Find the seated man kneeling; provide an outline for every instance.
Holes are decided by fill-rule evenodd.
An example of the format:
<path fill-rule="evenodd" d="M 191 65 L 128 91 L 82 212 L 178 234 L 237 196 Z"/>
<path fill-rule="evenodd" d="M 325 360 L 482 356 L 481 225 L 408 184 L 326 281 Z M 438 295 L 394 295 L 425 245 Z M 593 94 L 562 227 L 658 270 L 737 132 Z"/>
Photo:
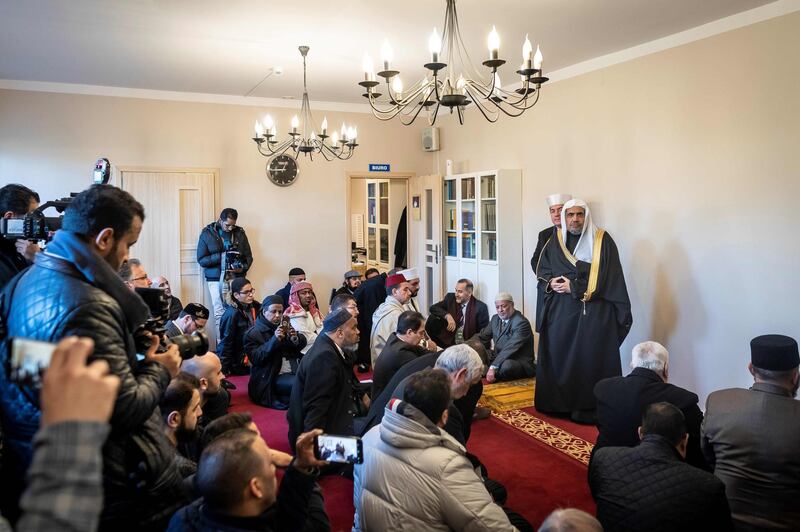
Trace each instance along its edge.
<path fill-rule="evenodd" d="M 522 313 L 515 309 L 512 295 L 506 292 L 500 292 L 495 299 L 495 306 L 497 314 L 491 318 L 490 323 L 476 335 L 489 351 L 490 341 L 494 341 L 494 350 L 490 354 L 490 367 L 486 377 L 487 382 L 504 381 L 533 377 L 535 373 L 534 356 L 534 340 L 531 326 L 528 320 Z"/>
<path fill-rule="evenodd" d="M 495 504 L 467 457 L 465 448 L 441 428 L 446 424 L 451 397 L 450 382 L 445 372 L 438 369 L 428 369 L 411 376 L 406 384 L 402 402 L 394 398 L 388 405 L 381 424 L 371 429 L 363 439 L 364 463 L 355 465 L 354 503 L 356 512 L 353 530 L 390 530 L 401 516 L 406 529 L 428 530 L 435 529 L 468 530 L 515 530 L 502 508 Z M 408 493 L 413 493 L 415 504 L 408 504 Z"/>
<path fill-rule="evenodd" d="M 397 323 L 397 330 L 390 335 L 388 340 L 374 366 L 373 380 L 371 397 L 375 398 L 380 395 L 383 390 L 394 375 L 403 365 L 426 354 L 437 351 L 437 346 L 432 340 L 428 340 L 425 330 L 425 319 L 419 312 L 407 310 L 400 314 Z"/>
<path fill-rule="evenodd" d="M 306 346 L 306 337 L 298 332 L 287 323 L 282 326 L 283 306 L 281 295 L 270 295 L 263 300 L 260 313 L 254 326 L 245 334 L 244 349 L 249 354 L 251 366 L 251 374 L 248 386 L 248 393 L 250 400 L 259 405 L 282 410 L 287 409 L 302 349 Z"/>

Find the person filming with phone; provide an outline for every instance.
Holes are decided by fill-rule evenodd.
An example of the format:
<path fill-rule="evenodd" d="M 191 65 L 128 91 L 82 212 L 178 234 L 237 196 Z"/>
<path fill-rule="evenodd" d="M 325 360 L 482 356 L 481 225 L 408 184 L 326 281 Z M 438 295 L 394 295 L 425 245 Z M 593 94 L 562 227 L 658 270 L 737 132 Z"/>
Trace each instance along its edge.
<path fill-rule="evenodd" d="M 106 361 L 111 373 L 120 379 L 120 386 L 110 421 L 111 433 L 103 449 L 104 504 L 101 516 L 101 527 L 127 529 L 134 527 L 146 530 L 163 528 L 174 511 L 183 504 L 185 496 L 169 443 L 162 429 L 158 403 L 171 378 L 179 372 L 181 359 L 178 347 L 174 345 L 157 354 L 159 342 L 151 337 L 142 361 L 138 360 L 134 334 L 149 318 L 149 309 L 139 295 L 127 288 L 117 273 L 139 236 L 145 218 L 144 207 L 128 193 L 111 185 L 95 185 L 77 195 L 65 212 L 61 230 L 57 231 L 46 250 L 37 254 L 33 266 L 12 281 L 3 292 L 2 315 L 6 330 L 0 357 L 8 357 L 7 341 L 15 337 L 51 342 L 73 335 L 91 338 L 94 342 L 93 360 Z M 42 418 L 38 389 L 11 381 L 7 372 L 8 360 L 0 360 L 0 407 L 6 440 L 3 456 L 3 472 L 6 507 L 16 508 L 18 491 L 12 486 L 14 479 L 22 479 L 31 462 L 33 435 Z"/>

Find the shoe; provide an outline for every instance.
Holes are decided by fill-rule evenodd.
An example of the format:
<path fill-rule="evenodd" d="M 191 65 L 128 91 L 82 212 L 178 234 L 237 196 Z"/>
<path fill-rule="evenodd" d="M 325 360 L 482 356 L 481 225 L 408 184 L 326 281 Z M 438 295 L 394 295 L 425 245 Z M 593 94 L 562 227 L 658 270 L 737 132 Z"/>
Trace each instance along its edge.
<path fill-rule="evenodd" d="M 221 381 L 221 385 L 224 389 L 229 390 L 236 390 L 237 386 L 233 383 L 227 379 L 222 379 Z"/>
<path fill-rule="evenodd" d="M 492 412 L 490 408 L 482 406 L 476 406 L 473 416 L 473 420 L 479 420 L 486 419 L 490 417 Z"/>
<path fill-rule="evenodd" d="M 359 364 L 357 368 L 357 371 L 360 373 L 368 373 L 369 371 L 369 365 L 367 364 Z"/>

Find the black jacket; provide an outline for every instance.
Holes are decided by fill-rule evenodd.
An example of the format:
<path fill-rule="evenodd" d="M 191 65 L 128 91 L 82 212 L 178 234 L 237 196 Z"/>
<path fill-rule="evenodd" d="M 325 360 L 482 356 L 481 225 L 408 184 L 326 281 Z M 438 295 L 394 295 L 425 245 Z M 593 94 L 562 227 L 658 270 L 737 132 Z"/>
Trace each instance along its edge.
<path fill-rule="evenodd" d="M 293 343 L 288 337 L 281 341 L 275 336 L 277 326 L 268 320 L 260 313 L 254 326 L 246 332 L 244 342 L 244 351 L 248 353 L 251 365 L 248 392 L 251 401 L 257 404 L 272 408 L 285 409 L 289 406 L 276 396 L 275 386 L 284 358 L 288 359 L 292 366 L 292 372 L 296 373 L 298 361 L 302 356 L 301 350 L 306 346 L 307 339 L 303 334 L 297 333 L 297 342 Z"/>
<path fill-rule="evenodd" d="M 360 384 L 353 371 L 354 360 L 347 354 L 343 357 L 327 334 L 321 333 L 301 361 L 292 391 L 287 418 L 289 426 L 289 444 L 293 450 L 297 438 L 300 434 L 319 427 L 326 433 L 341 435 L 354 435 L 354 417 L 364 414 L 358 403 L 363 395 Z"/>
<path fill-rule="evenodd" d="M 278 490 L 276 503 L 259 516 L 251 517 L 239 517 L 215 513 L 204 506 L 202 498 L 179 510 L 170 521 L 168 532 L 205 532 L 209 531 L 232 532 L 255 531 L 265 532 L 274 531 L 328 530 L 330 526 L 324 510 L 320 492 L 315 488 L 317 475 L 307 475 L 290 466 L 286 471 Z"/>
<path fill-rule="evenodd" d="M 111 373 L 120 377 L 121 384 L 110 422 L 112 431 L 103 448 L 104 506 L 100 521 L 107 526 L 113 523 L 124 523 L 128 526 L 166 522 L 172 513 L 185 502 L 178 470 L 172 459 L 173 449 L 164 435 L 158 404 L 170 380 L 168 369 L 157 362 L 138 362 L 126 307 L 144 305 L 139 298 L 127 290 L 116 275 L 106 267 L 120 285 L 117 293 L 129 298 L 123 305 L 108 292 L 90 282 L 71 261 L 45 252 L 38 254 L 32 267 L 23 274 L 14 288 L 14 296 L 8 308 L 8 335 L 53 342 L 70 335 L 89 337 L 94 340 L 93 358 L 107 361 Z M 29 465 L 32 452 L 31 440 L 40 423 L 37 391 L 10 383 L 3 360 L 0 364 L 0 406 L 6 439 L 4 449 L 4 476 L 22 475 Z"/>
<path fill-rule="evenodd" d="M 227 375 L 245 375 L 249 373 L 249 367 L 245 364 L 244 357 L 245 352 L 244 345 L 244 338 L 247 331 L 255 322 L 253 314 L 257 317 L 260 313 L 261 304 L 254 300 L 250 309 L 245 310 L 235 306 L 227 306 L 220 320 L 220 338 L 218 342 L 216 352 L 220 359 L 223 373 Z"/>
<path fill-rule="evenodd" d="M 378 397 L 397 371 L 407 363 L 414 360 L 423 355 L 430 352 L 421 346 L 414 346 L 403 341 L 397 337 L 396 333 L 392 333 L 376 361 L 374 368 L 371 397 Z"/>
<path fill-rule="evenodd" d="M 685 463 L 673 445 L 659 435 L 647 435 L 637 447 L 608 447 L 598 450 L 592 457 L 589 467 L 589 483 L 592 494 L 597 504 L 597 517 L 606 532 L 623 531 L 632 531 L 733 530 L 724 484 L 712 474 Z"/>
<path fill-rule="evenodd" d="M 372 329 L 372 320 L 374 312 L 386 300 L 386 274 L 381 274 L 363 282 L 356 291 L 354 295 L 357 305 L 359 311 L 359 315 L 357 319 L 360 336 L 358 352 L 358 362 L 370 364 L 371 359 L 371 352 L 370 333 Z"/>
<path fill-rule="evenodd" d="M 700 431 L 703 415 L 698 405 L 698 396 L 690 391 L 664 382 L 657 373 L 649 369 L 635 368 L 628 376 L 607 378 L 595 384 L 594 392 L 597 402 L 597 413 L 599 434 L 594 450 L 609 446 L 621 446 L 632 447 L 639 444 L 638 428 L 641 424 L 644 410 L 648 405 L 659 402 L 668 402 L 681 409 L 685 417 L 689 438 L 686 461 L 692 465 L 709 470 L 700 447 Z"/>
<path fill-rule="evenodd" d="M 0 236 L 0 290 L 5 287 L 12 278 L 18 273 L 26 269 L 30 264 L 22 255 L 18 253 L 15 246 L 15 242 Z"/>
<path fill-rule="evenodd" d="M 221 265 L 224 249 L 224 242 L 218 231 L 218 222 L 212 222 L 201 231 L 197 248 L 197 261 L 204 270 L 205 280 L 210 281 L 219 281 L 221 274 Z M 237 225 L 232 232 L 232 240 L 231 245 L 237 247 L 244 267 L 243 271 L 237 274 L 236 277 L 244 277 L 253 263 L 252 253 L 247 236 L 243 228 Z"/>

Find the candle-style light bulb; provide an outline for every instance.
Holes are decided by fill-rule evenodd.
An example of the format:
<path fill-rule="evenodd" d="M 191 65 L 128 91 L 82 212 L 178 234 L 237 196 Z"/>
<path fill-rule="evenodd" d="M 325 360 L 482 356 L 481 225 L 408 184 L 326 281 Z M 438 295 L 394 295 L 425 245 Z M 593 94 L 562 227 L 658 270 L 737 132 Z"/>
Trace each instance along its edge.
<path fill-rule="evenodd" d="M 256 121 L 254 125 L 255 134 L 256 138 L 260 138 L 263 134 L 263 128 L 262 124 L 258 121 Z"/>
<path fill-rule="evenodd" d="M 532 45 L 529 39 L 527 33 L 522 49 L 522 57 L 523 61 L 527 61 L 531 60 L 532 49 Z"/>
<path fill-rule="evenodd" d="M 357 138 L 358 134 L 357 130 L 357 126 L 353 126 L 353 132 L 352 139 L 354 142 Z"/>
<path fill-rule="evenodd" d="M 402 99 L 403 85 L 399 75 L 394 77 L 392 84 L 392 88 L 395 93 L 396 100 Z"/>
<path fill-rule="evenodd" d="M 276 125 L 273 125 L 271 129 L 270 130 L 270 134 L 272 137 L 276 137 L 277 135 L 277 130 Z"/>
<path fill-rule="evenodd" d="M 374 81 L 375 78 L 373 61 L 369 54 L 365 53 L 363 57 L 362 63 L 362 67 L 364 71 L 365 81 Z"/>
<path fill-rule="evenodd" d="M 542 66 L 543 58 L 543 56 L 538 45 L 537 44 L 537 48 L 533 61 L 533 67 L 538 70 L 541 70 Z"/>
<path fill-rule="evenodd" d="M 321 126 L 322 130 L 322 134 L 324 135 L 327 134 L 328 124 L 327 118 L 325 116 L 324 118 Z"/>
<path fill-rule="evenodd" d="M 441 38 L 438 33 L 435 26 L 428 42 L 429 47 L 429 51 L 431 54 L 431 59 L 433 63 L 439 63 L 439 56 L 441 52 L 442 43 Z"/>
<path fill-rule="evenodd" d="M 491 31 L 488 36 L 487 42 L 490 55 L 490 59 L 494 60 L 498 59 L 499 55 L 500 39 L 498 32 L 496 30 L 495 26 L 493 26 Z"/>
<path fill-rule="evenodd" d="M 340 137 L 343 139 L 341 140 L 346 140 L 347 133 L 347 129 L 345 124 L 343 121 L 340 131 Z"/>
<path fill-rule="evenodd" d="M 389 70 L 389 65 L 393 60 L 393 49 L 389 43 L 388 39 L 385 39 L 382 45 L 381 50 L 381 56 L 384 66 L 384 70 Z"/>
<path fill-rule="evenodd" d="M 266 115 L 263 122 L 265 130 L 266 129 L 267 130 L 271 129 L 274 123 L 272 118 L 271 115 Z"/>
<path fill-rule="evenodd" d="M 294 133 L 296 133 L 297 129 L 299 126 L 299 119 L 297 115 L 294 115 L 291 121 L 291 126 L 293 134 Z"/>
<path fill-rule="evenodd" d="M 459 77 L 456 83 L 456 88 L 461 94 L 465 94 L 465 90 L 466 82 L 462 75 L 459 75 Z"/>
<path fill-rule="evenodd" d="M 335 130 L 332 134 L 331 138 L 331 142 L 333 147 L 336 147 L 339 141 L 339 136 L 337 132 Z"/>

